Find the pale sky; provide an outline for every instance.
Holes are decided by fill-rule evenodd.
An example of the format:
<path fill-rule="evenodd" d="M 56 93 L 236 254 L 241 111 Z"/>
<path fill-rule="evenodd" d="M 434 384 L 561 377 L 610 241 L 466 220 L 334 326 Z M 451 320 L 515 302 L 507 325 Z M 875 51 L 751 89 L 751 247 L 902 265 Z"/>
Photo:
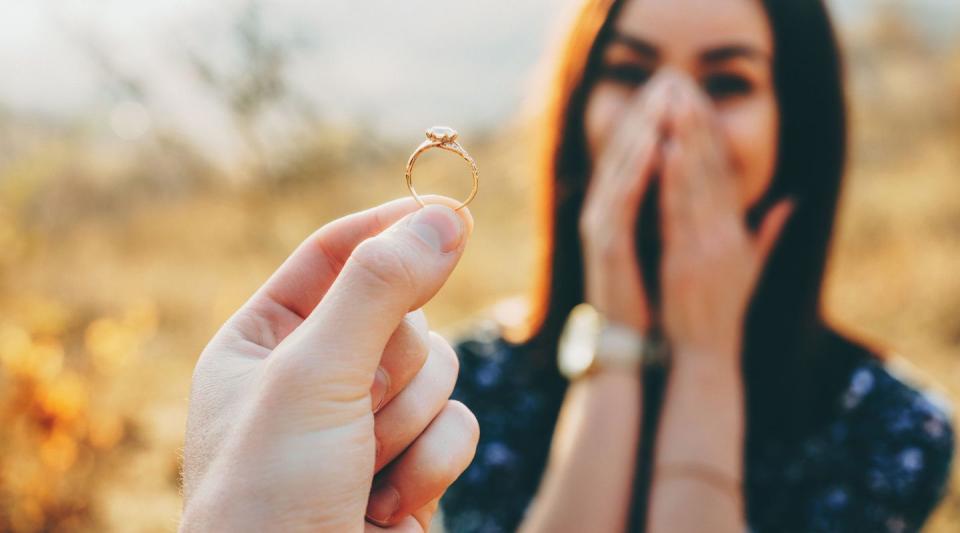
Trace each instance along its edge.
<path fill-rule="evenodd" d="M 498 0 L 443 2 L 432 0 L 273 0 L 263 3 L 263 21 L 269 33 L 302 45 L 288 69 L 288 79 L 298 94 L 314 104 L 325 116 L 337 120 L 361 119 L 387 133 L 408 135 L 434 123 L 455 124 L 463 128 L 498 127 L 521 110 L 536 94 L 531 89 L 534 68 L 573 0 Z M 190 71 L 186 51 L 199 51 L 228 65 L 231 59 L 230 28 L 248 0 L 5 0 L 0 21 L 0 71 L 7 75 L 0 85 L 0 106 L 17 112 L 61 116 L 101 116 L 120 136 L 140 131 L 138 110 L 122 102 L 122 95 L 108 92 L 89 46 L 93 42 L 123 72 L 141 81 L 146 90 L 148 122 L 178 128 L 213 150 L 229 150 L 231 127 L 228 118 Z M 960 27 L 960 3 L 956 0 L 902 0 L 929 26 Z M 833 0 L 844 22 L 855 20 L 864 8 L 881 0 Z"/>
<path fill-rule="evenodd" d="M 518 109 L 534 64 L 541 57 L 551 22 L 555 27 L 557 8 L 570 0 L 486 0 L 482 2 L 436 2 L 432 0 L 367 0 L 363 2 L 291 0 L 273 0 L 264 7 L 264 23 L 271 34 L 303 43 L 288 70 L 288 78 L 298 94 L 314 103 L 323 114 L 337 120 L 362 119 L 390 133 L 407 133 L 412 126 L 418 134 L 425 124 L 448 123 L 477 127 L 494 127 Z M 119 95 L 107 92 L 89 43 L 105 51 L 116 68 L 142 81 L 153 120 L 173 125 L 208 144 L 231 128 L 228 119 L 191 71 L 186 56 L 190 49 L 230 64 L 231 56 L 230 26 L 248 3 L 242 0 L 16 0 L 0 16 L 0 72 L 9 73 L 0 85 L 0 106 L 20 112 L 60 115 L 103 113 L 106 121 Z"/>

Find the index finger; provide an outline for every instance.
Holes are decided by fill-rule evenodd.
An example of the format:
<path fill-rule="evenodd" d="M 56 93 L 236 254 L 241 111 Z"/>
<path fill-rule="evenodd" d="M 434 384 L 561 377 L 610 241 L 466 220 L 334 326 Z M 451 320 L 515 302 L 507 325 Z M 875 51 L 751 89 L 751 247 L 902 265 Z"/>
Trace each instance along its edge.
<path fill-rule="evenodd" d="M 675 76 L 672 72 L 666 71 L 653 79 L 645 88 L 638 90 L 630 102 L 626 111 L 615 126 L 611 139 L 603 151 L 599 164 L 606 172 L 599 172 L 598 175 L 619 176 L 626 165 L 638 156 L 636 152 L 639 146 L 641 151 L 645 148 L 655 145 L 660 132 L 664 115 L 664 105 L 673 85 Z"/>
<path fill-rule="evenodd" d="M 431 205 L 403 218 L 378 235 L 366 239 L 355 248 L 322 300 L 310 314 L 274 351 L 271 357 L 271 374 L 278 378 L 276 391 L 283 397 L 290 398 L 308 413 L 316 414 L 316 406 L 329 401 L 352 403 L 370 409 L 369 391 L 385 346 L 402 319 L 411 310 L 421 307 L 438 292 L 455 267 L 465 248 L 469 237 L 467 223 L 449 207 Z"/>
<path fill-rule="evenodd" d="M 323 226 L 306 239 L 251 298 L 240 311 L 251 312 L 273 334 L 249 339 L 269 349 L 273 348 L 308 316 L 322 299 L 357 245 L 367 239 L 380 233 L 408 214 L 420 209 L 420 205 L 411 197 L 406 197 L 340 218 Z M 448 197 L 436 195 L 425 195 L 421 198 L 428 204 L 441 204 L 454 208 L 460 203 Z M 473 219 L 467 208 L 459 212 L 469 231 L 473 228 Z"/>

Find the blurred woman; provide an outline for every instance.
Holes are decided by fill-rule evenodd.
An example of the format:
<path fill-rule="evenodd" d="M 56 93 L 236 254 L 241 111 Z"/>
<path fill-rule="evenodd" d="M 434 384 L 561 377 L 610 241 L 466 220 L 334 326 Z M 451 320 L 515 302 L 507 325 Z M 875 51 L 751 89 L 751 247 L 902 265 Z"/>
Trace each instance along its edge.
<path fill-rule="evenodd" d="M 529 328 L 521 339 L 511 338 L 503 328 L 482 328 L 455 343 L 462 369 L 454 395 L 475 413 L 482 429 L 476 459 L 440 503 L 451 532 L 494 531 L 913 531 L 920 528 L 945 491 L 954 444 L 947 406 L 889 369 L 882 350 L 840 332 L 822 318 L 821 291 L 845 162 L 846 128 L 843 84 L 838 49 L 826 10 L 820 0 L 585 0 L 562 54 L 545 129 L 545 171 L 542 186 L 544 259 Z M 557 360 L 569 356 L 559 341 L 565 331 L 591 347 L 590 362 L 561 374 Z M 571 326 L 573 309 L 590 317 L 594 329 Z"/>

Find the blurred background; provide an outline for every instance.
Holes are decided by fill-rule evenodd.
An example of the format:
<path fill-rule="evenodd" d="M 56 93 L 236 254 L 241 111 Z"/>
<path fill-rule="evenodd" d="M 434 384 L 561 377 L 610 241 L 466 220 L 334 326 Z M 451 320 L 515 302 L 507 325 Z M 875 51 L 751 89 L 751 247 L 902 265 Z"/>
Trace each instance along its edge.
<path fill-rule="evenodd" d="M 406 159 L 429 125 L 444 124 L 460 129 L 463 144 L 478 158 L 482 175 L 480 194 L 471 207 L 478 224 L 470 247 L 449 285 L 426 309 L 434 327 L 443 331 L 493 312 L 509 321 L 530 279 L 533 258 L 531 193 L 535 167 L 530 144 L 549 53 L 573 1 L 540 0 L 443 3 L 424 0 L 347 2 L 292 0 L 16 0 L 5 3 L 0 23 L 0 415 L 0 531 L 78 530 L 174 531 L 179 517 L 178 469 L 191 371 L 197 356 L 217 328 L 308 233 L 330 219 L 406 194 L 402 179 Z M 842 326 L 888 346 L 952 398 L 960 398 L 960 8 L 955 0 L 832 1 L 847 56 L 853 118 L 853 155 L 828 282 L 829 313 Z M 461 160 L 431 151 L 418 168 L 418 190 L 464 197 L 471 184 Z M 930 532 L 956 531 L 960 520 L 960 477 L 955 471 L 950 492 L 929 525 Z"/>

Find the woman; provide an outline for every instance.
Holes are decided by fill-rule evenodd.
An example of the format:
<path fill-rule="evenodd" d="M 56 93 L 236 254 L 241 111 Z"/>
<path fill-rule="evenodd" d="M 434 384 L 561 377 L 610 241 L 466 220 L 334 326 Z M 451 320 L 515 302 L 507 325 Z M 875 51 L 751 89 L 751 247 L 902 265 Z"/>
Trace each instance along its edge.
<path fill-rule="evenodd" d="M 547 129 L 547 164 L 543 189 L 546 251 L 535 314 L 525 339 L 509 340 L 501 329 L 479 333 L 455 343 L 462 369 L 454 395 L 476 414 L 482 431 L 475 461 L 440 501 L 449 531 L 625 531 L 910 531 L 919 529 L 944 492 L 953 450 L 953 431 L 944 407 L 888 371 L 880 351 L 840 333 L 821 318 L 821 287 L 845 161 L 845 112 L 838 50 L 824 6 L 817 0 L 585 0 L 563 54 Z M 557 370 L 558 340 L 572 308 L 587 301 L 608 322 L 643 336 L 662 334 L 670 347 L 670 370 L 606 367 L 568 381 Z"/>

